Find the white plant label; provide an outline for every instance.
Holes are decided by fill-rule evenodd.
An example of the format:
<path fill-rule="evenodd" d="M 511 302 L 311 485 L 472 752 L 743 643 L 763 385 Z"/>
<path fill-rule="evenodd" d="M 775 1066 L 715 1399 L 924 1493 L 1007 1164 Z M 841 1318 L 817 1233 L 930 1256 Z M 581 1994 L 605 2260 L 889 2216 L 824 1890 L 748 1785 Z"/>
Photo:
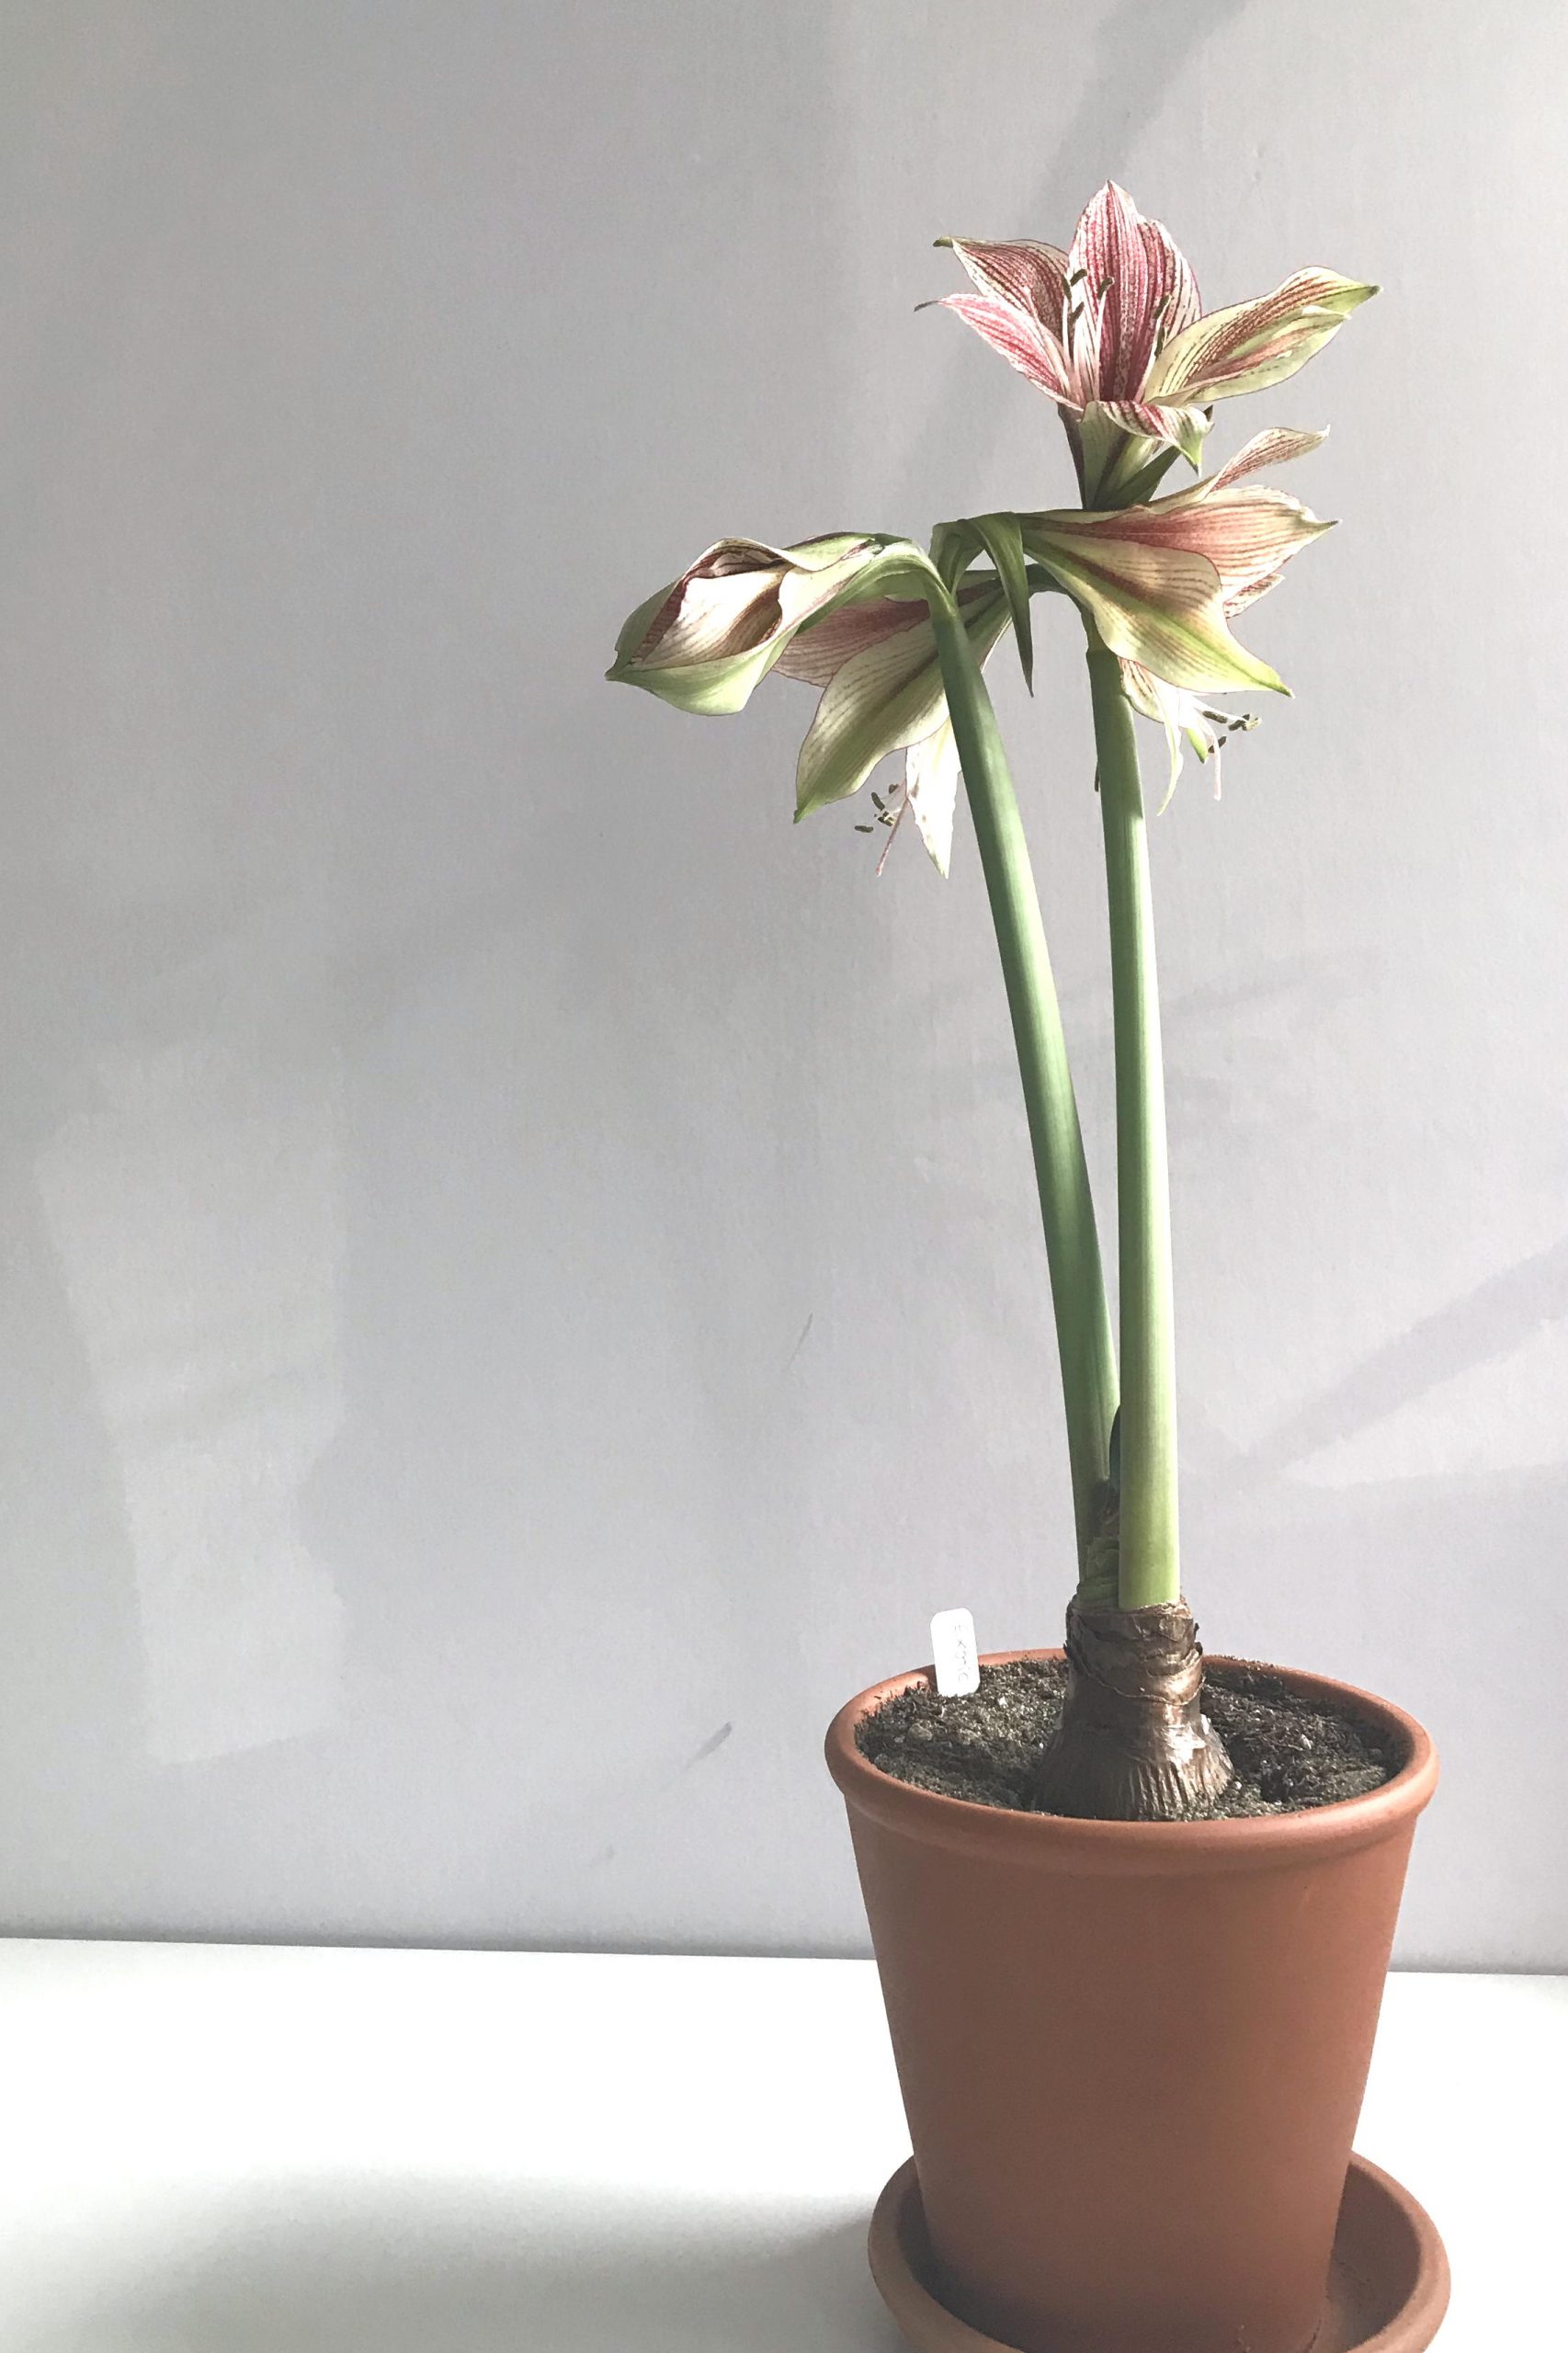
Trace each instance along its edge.
<path fill-rule="evenodd" d="M 978 1690 L 980 1680 L 977 1643 L 971 1613 L 965 1608 L 938 1612 L 931 1620 L 931 1635 L 937 1688 L 940 1696 L 966 1696 Z"/>

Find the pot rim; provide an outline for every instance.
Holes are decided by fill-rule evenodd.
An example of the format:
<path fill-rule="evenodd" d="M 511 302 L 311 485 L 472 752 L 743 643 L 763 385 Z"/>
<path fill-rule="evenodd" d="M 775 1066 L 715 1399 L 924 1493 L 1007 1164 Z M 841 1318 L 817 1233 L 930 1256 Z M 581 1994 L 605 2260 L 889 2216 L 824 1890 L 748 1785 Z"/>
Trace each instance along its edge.
<path fill-rule="evenodd" d="M 1438 1772 L 1436 1746 L 1419 1721 L 1390 1701 L 1332 1677 L 1270 1665 L 1265 1669 L 1295 1692 L 1369 1720 L 1404 1746 L 1406 1759 L 1393 1778 L 1374 1791 L 1312 1809 L 1277 1815 L 1165 1823 L 1095 1822 L 994 1807 L 920 1789 L 882 1771 L 861 1754 L 855 1738 L 857 1724 L 887 1700 L 916 1684 L 932 1685 L 935 1670 L 928 1665 L 888 1677 L 856 1695 L 835 1715 L 824 1744 L 828 1768 L 851 1811 L 920 1843 L 986 1852 L 1027 1867 L 1156 1876 L 1181 1874 L 1190 1869 L 1251 1870 L 1295 1865 L 1312 1855 L 1345 1855 L 1408 1831 L 1435 1791 Z M 983 1665 L 1063 1656 L 1059 1646 L 984 1653 Z M 1262 1665 L 1215 1653 L 1213 1665 Z"/>

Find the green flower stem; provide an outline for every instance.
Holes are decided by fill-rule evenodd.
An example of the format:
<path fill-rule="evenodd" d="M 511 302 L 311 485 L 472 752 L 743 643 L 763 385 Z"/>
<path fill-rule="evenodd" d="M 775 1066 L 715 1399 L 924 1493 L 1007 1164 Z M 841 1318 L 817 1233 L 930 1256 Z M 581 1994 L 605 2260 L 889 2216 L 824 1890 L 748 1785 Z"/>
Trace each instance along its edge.
<path fill-rule="evenodd" d="M 1088 654 L 1108 879 L 1115 1041 L 1120 1313 L 1121 1415 L 1119 1432 L 1119 1604 L 1124 1609 L 1176 1600 L 1180 1594 L 1172 1261 L 1165 1098 L 1147 839 L 1133 715 L 1122 689 L 1118 658 L 1093 641 Z"/>
<path fill-rule="evenodd" d="M 929 600 L 949 709 L 975 828 L 1002 961 L 1031 1139 L 1048 1257 L 1063 1389 L 1080 1567 L 1097 1529 L 1117 1400 L 1113 1347 L 1086 1165 L 1057 996 L 1017 796 L 990 697 L 965 631 L 951 606 L 934 594 Z"/>

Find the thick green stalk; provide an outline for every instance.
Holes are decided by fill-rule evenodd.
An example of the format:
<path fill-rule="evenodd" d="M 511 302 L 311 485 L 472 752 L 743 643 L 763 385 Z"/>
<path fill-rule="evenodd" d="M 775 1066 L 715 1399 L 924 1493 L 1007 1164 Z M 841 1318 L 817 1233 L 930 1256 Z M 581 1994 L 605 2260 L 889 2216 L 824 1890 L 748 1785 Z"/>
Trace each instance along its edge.
<path fill-rule="evenodd" d="M 1165 1115 L 1153 915 L 1145 822 L 1132 711 L 1123 693 L 1117 656 L 1092 643 L 1089 657 L 1108 882 L 1115 1042 L 1120 1314 L 1121 1415 L 1119 1431 L 1119 1606 L 1127 1609 L 1177 1600 L 1180 1593 L 1172 1260 Z"/>
<path fill-rule="evenodd" d="M 1113 1347 L 1086 1165 L 1060 1010 L 1020 813 L 991 700 L 968 636 L 953 611 L 930 601 L 948 705 L 972 815 L 1005 977 L 1033 1153 L 1049 1266 L 1063 1390 L 1080 1568 L 1099 1525 L 1117 1399 Z"/>

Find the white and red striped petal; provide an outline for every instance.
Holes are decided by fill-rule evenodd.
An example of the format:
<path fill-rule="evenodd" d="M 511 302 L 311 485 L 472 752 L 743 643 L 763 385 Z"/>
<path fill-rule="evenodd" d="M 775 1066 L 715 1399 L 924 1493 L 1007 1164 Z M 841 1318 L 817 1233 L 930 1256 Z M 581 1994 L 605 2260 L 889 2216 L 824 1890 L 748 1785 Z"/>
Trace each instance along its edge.
<path fill-rule="evenodd" d="M 1098 320 L 1098 342 L 1096 393 L 1107 402 L 1134 399 L 1142 392 L 1158 345 L 1198 315 L 1197 290 L 1189 268 L 1162 224 L 1142 219 L 1130 196 L 1114 182 L 1107 182 L 1080 217 L 1068 257 L 1068 301 L 1082 301 Z"/>
<path fill-rule="evenodd" d="M 1126 433 L 1146 437 L 1162 441 L 1171 441 L 1176 438 L 1169 428 L 1168 419 L 1179 413 L 1148 403 L 1131 398 L 1108 398 L 1095 404 L 1100 415 Z"/>
<path fill-rule="evenodd" d="M 925 600 L 873 596 L 842 606 L 801 629 L 773 665 L 779 674 L 826 688 L 847 662 L 872 647 L 929 622 L 929 608 Z M 995 584 L 984 579 L 970 581 L 959 590 L 958 601 L 969 620 L 977 606 L 995 596 Z"/>
<path fill-rule="evenodd" d="M 1030 314 L 1055 335 L 1061 336 L 1068 257 L 1058 247 L 1030 240 L 1004 242 L 946 238 L 937 241 L 951 248 L 980 291 Z"/>
<path fill-rule="evenodd" d="M 929 622 L 929 609 L 923 600 L 880 597 L 844 606 L 804 629 L 793 638 L 775 665 L 777 672 L 825 688 L 846 662 L 873 646 Z"/>
<path fill-rule="evenodd" d="M 1200 407 L 1159 404 L 1145 400 L 1110 400 L 1098 404 L 1104 415 L 1126 433 L 1140 436 L 1177 449 L 1195 466 L 1200 462 L 1202 444 L 1209 426 L 1206 412 Z"/>
<path fill-rule="evenodd" d="M 1140 222 L 1140 233 L 1148 252 L 1150 272 L 1164 290 L 1155 320 L 1156 348 L 1162 347 L 1200 316 L 1201 303 L 1196 280 L 1188 263 L 1162 222 L 1147 218 Z"/>
<path fill-rule="evenodd" d="M 1351 280 L 1322 268 L 1295 273 L 1267 296 L 1201 317 L 1164 347 L 1142 389 L 1146 397 L 1199 404 L 1267 387 L 1291 375 L 1335 333 L 1346 318 L 1378 290 L 1375 286 Z"/>
<path fill-rule="evenodd" d="M 1201 555 L 1212 564 L 1219 576 L 1227 612 L 1238 609 L 1277 582 L 1289 560 L 1308 541 L 1332 528 L 1284 492 L 1258 487 L 1216 489 L 1207 482 L 1169 499 L 1099 516 L 1082 516 L 1072 519 L 1080 533 Z"/>
<path fill-rule="evenodd" d="M 1059 402 L 1074 403 L 1071 372 L 1060 341 L 1032 313 L 987 294 L 958 294 L 943 298 L 941 305 L 955 312 L 1023 375 Z"/>
<path fill-rule="evenodd" d="M 1196 492 L 1207 494 L 1227 486 L 1253 473 L 1273 466 L 1287 463 L 1311 453 L 1327 438 L 1327 432 L 1275 428 L 1263 431 L 1250 439 L 1202 483 L 1193 486 Z"/>

